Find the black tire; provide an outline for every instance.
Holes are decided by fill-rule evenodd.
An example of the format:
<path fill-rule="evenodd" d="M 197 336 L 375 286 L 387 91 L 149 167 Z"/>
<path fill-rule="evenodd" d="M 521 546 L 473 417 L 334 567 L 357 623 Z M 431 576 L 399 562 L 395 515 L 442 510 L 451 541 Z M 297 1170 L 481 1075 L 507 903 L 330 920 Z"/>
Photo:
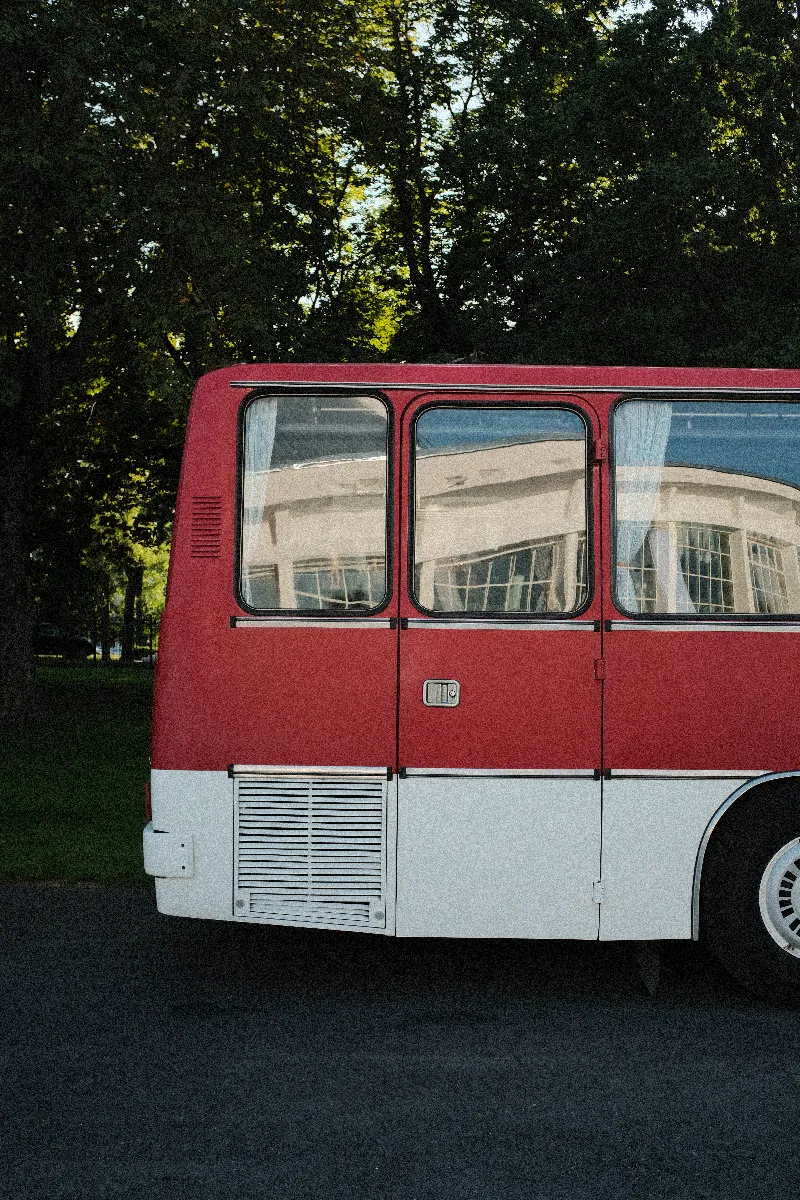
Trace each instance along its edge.
<path fill-rule="evenodd" d="M 702 870 L 700 896 L 700 937 L 729 974 L 751 991 L 763 998 L 800 1007 L 800 864 L 800 817 L 800 779 L 790 778 L 757 788 L 736 801 L 721 819 L 708 844 Z M 781 851 L 781 856 L 764 879 L 768 867 Z"/>

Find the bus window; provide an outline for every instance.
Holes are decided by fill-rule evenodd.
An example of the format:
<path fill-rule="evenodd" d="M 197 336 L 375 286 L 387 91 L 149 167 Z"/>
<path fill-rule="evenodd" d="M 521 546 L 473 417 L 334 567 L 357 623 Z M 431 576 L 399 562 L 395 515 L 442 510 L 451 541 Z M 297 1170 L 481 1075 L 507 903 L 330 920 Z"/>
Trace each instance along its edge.
<path fill-rule="evenodd" d="M 800 404 L 778 402 L 630 400 L 617 405 L 614 420 L 615 569 L 613 576 L 617 606 L 628 614 L 709 615 L 715 618 L 751 614 L 800 614 Z"/>
<path fill-rule="evenodd" d="M 253 612 L 293 612 L 363 613 L 380 609 L 387 597 L 387 452 L 388 412 L 382 401 L 371 397 L 349 396 L 259 396 L 245 408 L 239 581 L 242 604 Z"/>
<path fill-rule="evenodd" d="M 481 408 L 464 406 L 431 408 L 422 412 L 415 424 L 415 594 L 420 608 L 437 613 L 459 612 L 560 614 L 578 612 L 588 602 L 587 565 L 586 425 L 574 410 L 550 408 Z"/>

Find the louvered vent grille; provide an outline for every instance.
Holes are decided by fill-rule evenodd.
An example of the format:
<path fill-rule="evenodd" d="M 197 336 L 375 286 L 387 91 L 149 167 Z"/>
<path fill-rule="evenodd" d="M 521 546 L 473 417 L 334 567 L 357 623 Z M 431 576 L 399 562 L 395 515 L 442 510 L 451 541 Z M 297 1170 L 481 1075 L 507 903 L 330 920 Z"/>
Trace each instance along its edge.
<path fill-rule="evenodd" d="M 236 914 L 298 924 L 385 927 L 385 781 L 366 778 L 268 778 L 236 781 Z"/>
<path fill-rule="evenodd" d="M 221 549 L 221 519 L 222 501 L 220 495 L 194 495 L 191 502 L 191 557 L 200 558 L 219 558 Z"/>

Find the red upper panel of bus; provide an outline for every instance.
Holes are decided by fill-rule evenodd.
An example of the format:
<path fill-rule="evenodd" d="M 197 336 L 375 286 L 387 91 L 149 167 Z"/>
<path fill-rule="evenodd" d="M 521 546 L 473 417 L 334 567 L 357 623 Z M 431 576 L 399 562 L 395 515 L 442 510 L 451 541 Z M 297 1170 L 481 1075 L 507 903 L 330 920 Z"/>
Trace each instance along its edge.
<path fill-rule="evenodd" d="M 397 636 L 387 621 L 415 611 L 407 595 L 400 553 L 394 554 L 391 602 L 379 615 L 383 630 L 364 639 L 355 628 L 335 638 L 324 628 L 269 629 L 233 629 L 231 619 L 246 613 L 237 603 L 234 577 L 239 411 L 251 388 L 276 384 L 347 385 L 385 395 L 394 412 L 395 460 L 391 467 L 393 510 L 392 545 L 399 545 L 405 469 L 398 454 L 400 418 L 404 407 L 429 390 L 446 397 L 529 402 L 549 393 L 580 404 L 597 417 L 603 443 L 610 404 L 624 391 L 643 396 L 662 390 L 685 395 L 711 388 L 732 396 L 742 389 L 800 390 L 800 371 L 727 369 L 371 364 L 301 364 L 239 365 L 210 373 L 198 382 L 192 401 L 177 503 L 166 611 L 160 635 L 152 766 L 167 769 L 221 770 L 231 763 L 279 763 L 321 765 L 397 765 L 396 690 Z M 606 585 L 603 616 L 616 617 Z M 601 615 L 599 590 L 596 603 L 584 616 L 594 620 Z M 596 510 L 609 511 L 598 492 Z"/>

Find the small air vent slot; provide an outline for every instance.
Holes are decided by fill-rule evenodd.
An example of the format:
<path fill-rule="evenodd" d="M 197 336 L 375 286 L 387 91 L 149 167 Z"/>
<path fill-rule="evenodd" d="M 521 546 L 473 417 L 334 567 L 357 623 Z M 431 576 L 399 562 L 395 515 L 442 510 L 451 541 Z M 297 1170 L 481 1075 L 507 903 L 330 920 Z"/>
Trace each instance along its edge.
<path fill-rule="evenodd" d="M 200 558 L 219 558 L 221 549 L 221 521 L 222 501 L 220 495 L 194 495 L 191 501 L 191 557 Z"/>
<path fill-rule="evenodd" d="M 386 822 L 386 781 L 380 779 L 329 777 L 283 777 L 236 780 L 235 789 L 236 846 L 234 914 L 278 923 L 359 928 L 385 928 Z"/>

